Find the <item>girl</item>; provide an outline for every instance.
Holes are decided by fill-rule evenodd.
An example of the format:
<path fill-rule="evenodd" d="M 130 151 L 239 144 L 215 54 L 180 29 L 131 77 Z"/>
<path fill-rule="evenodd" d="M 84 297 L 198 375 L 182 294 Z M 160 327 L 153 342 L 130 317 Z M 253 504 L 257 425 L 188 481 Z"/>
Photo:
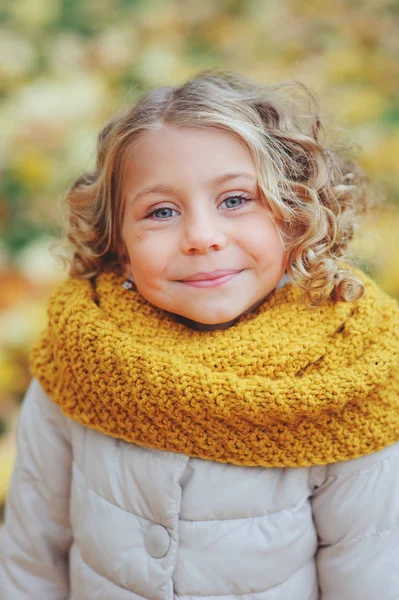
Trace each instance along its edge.
<path fill-rule="evenodd" d="M 67 239 L 72 250 L 68 279 L 49 300 L 49 326 L 31 355 L 32 382 L 22 407 L 18 437 L 18 456 L 11 484 L 2 538 L 1 593 L 2 600 L 233 600 L 392 600 L 399 597 L 399 451 L 398 306 L 364 275 L 341 262 L 366 197 L 362 172 L 321 143 L 319 118 L 291 94 L 299 85 L 261 86 L 229 72 L 206 71 L 179 88 L 158 88 L 144 95 L 133 108 L 107 125 L 99 137 L 96 170 L 81 177 L 69 191 Z"/>

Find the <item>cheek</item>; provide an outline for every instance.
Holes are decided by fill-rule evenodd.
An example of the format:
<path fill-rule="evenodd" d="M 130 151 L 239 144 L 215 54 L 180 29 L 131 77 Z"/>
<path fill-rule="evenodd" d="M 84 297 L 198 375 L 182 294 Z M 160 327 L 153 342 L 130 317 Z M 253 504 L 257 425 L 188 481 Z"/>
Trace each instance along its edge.
<path fill-rule="evenodd" d="M 144 233 L 140 233 L 130 238 L 128 246 L 129 255 L 133 276 L 142 279 L 149 279 L 165 271 L 170 259 L 170 252 L 167 245 L 161 236 L 156 236 Z"/>
<path fill-rule="evenodd" d="M 285 254 L 281 238 L 276 227 L 270 220 L 259 219 L 253 223 L 251 227 L 246 228 L 241 239 L 241 245 L 249 255 L 250 254 L 260 265 L 281 264 L 284 259 Z"/>

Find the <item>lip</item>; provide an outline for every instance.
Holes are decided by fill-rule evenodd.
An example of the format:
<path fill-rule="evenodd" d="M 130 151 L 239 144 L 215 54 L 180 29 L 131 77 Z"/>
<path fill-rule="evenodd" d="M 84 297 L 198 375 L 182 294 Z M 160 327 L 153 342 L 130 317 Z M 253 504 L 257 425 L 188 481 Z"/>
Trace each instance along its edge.
<path fill-rule="evenodd" d="M 198 273 L 192 276 L 186 278 L 180 281 L 181 283 L 195 287 L 214 287 L 228 282 L 229 281 L 241 272 L 241 270 L 221 270 L 205 273 Z"/>

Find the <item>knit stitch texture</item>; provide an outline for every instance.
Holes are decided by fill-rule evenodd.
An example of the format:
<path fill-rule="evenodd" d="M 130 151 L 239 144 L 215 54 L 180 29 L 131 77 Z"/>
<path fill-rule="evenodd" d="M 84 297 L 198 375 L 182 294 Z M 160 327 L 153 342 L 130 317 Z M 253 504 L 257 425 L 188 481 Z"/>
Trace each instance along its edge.
<path fill-rule="evenodd" d="M 305 306 L 301 290 L 290 284 L 274 291 L 257 310 L 244 316 L 230 329 L 207 332 L 195 331 L 178 322 L 175 317 L 151 305 L 135 291 L 122 288 L 123 279 L 113 273 L 102 273 L 94 281 L 69 279 L 59 287 L 50 299 L 48 313 L 49 325 L 31 354 L 31 370 L 52 400 L 73 420 L 111 436 L 141 445 L 211 460 L 249 466 L 296 467 L 347 460 L 374 452 L 399 440 L 399 310 L 396 302 L 387 296 L 367 277 L 359 273 L 366 286 L 366 296 L 359 301 L 348 303 L 330 303 L 316 308 Z"/>

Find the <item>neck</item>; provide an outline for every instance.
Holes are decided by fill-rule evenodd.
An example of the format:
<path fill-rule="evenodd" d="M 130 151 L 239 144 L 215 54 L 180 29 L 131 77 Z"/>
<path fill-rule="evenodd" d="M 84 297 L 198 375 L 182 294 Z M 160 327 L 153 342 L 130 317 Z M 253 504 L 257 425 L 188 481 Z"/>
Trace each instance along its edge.
<path fill-rule="evenodd" d="M 175 315 L 178 322 L 190 328 L 195 330 L 207 332 L 207 331 L 224 330 L 229 328 L 236 324 L 241 317 L 246 315 L 260 307 L 266 299 L 270 294 L 270 293 L 251 306 L 232 320 L 226 322 L 214 324 L 208 324 L 195 321 L 181 315 Z"/>
<path fill-rule="evenodd" d="M 239 317 L 237 317 L 231 321 L 223 323 L 213 324 L 208 324 L 195 321 L 180 315 L 175 315 L 178 322 L 192 329 L 199 331 L 205 331 L 203 332 L 218 330 L 223 330 L 228 328 L 235 324 Z"/>

